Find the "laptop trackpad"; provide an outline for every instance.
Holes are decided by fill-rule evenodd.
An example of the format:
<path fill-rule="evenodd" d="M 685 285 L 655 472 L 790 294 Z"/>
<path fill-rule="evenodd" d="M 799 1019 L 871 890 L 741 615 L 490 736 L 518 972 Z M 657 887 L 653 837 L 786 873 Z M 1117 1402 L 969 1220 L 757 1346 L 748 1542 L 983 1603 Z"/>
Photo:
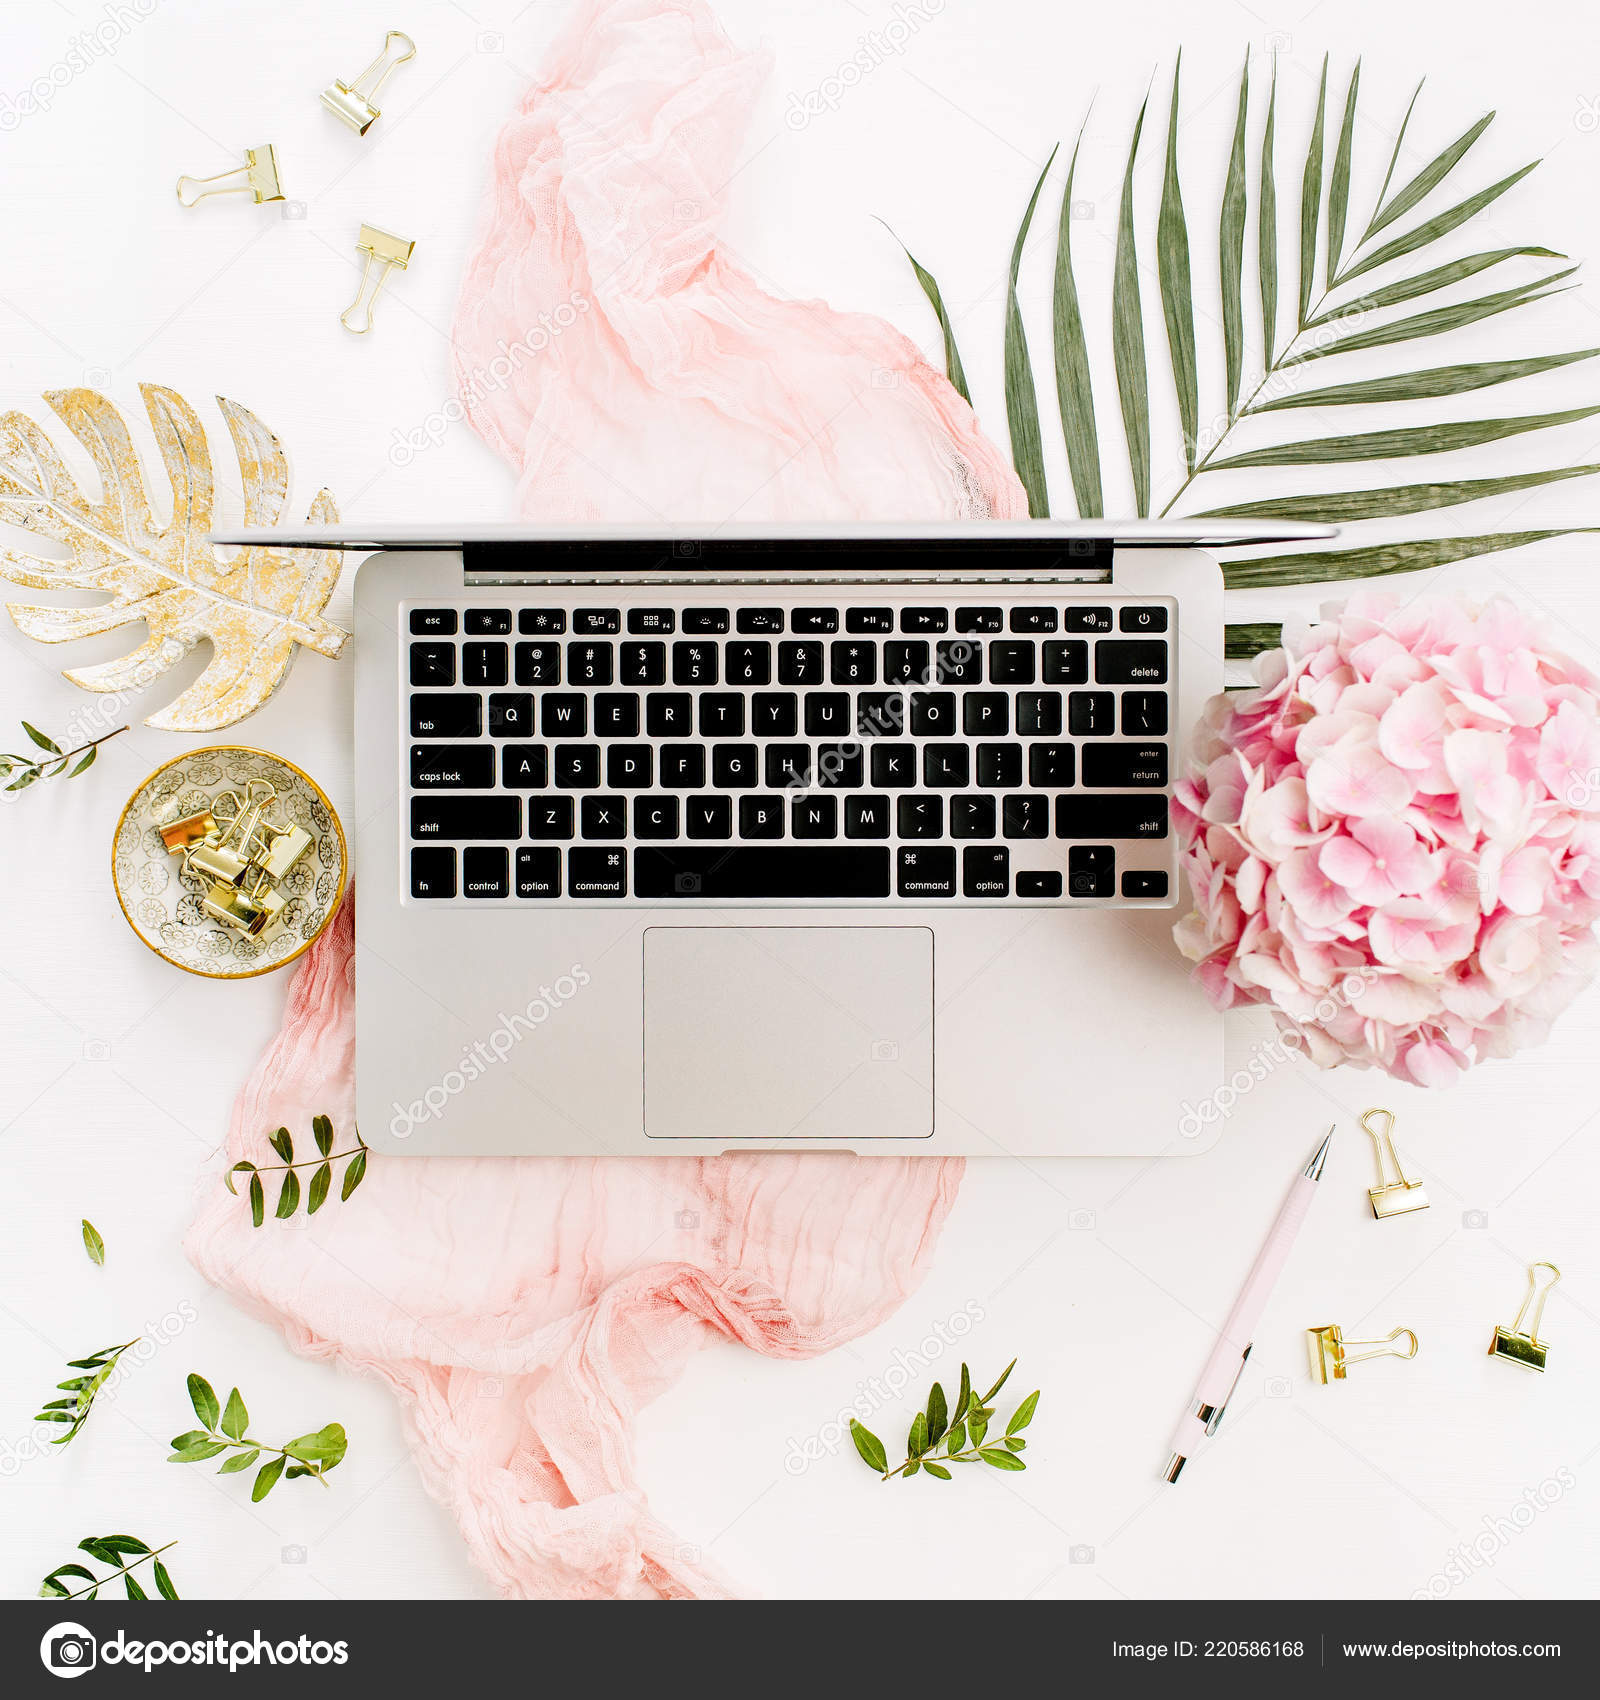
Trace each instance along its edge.
<path fill-rule="evenodd" d="M 927 927 L 653 927 L 644 936 L 644 1046 L 645 1132 L 650 1137 L 743 1140 L 924 1138 L 933 1131 L 933 934 Z"/>

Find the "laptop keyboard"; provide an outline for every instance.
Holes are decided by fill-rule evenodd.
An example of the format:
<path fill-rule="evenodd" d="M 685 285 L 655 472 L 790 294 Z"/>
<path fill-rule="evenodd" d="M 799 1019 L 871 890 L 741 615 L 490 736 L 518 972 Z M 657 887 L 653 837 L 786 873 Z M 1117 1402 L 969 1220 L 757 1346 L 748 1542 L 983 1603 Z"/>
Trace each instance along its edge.
<path fill-rule="evenodd" d="M 402 611 L 404 889 L 416 902 L 872 903 L 982 907 L 1168 903 L 1176 868 L 1168 826 L 1176 609 L 1170 601 L 1099 596 L 1049 600 L 988 586 L 969 601 L 899 594 L 831 601 L 796 591 L 750 606 L 704 599 L 608 604 L 602 591 L 533 592 L 538 602 L 405 605 Z"/>

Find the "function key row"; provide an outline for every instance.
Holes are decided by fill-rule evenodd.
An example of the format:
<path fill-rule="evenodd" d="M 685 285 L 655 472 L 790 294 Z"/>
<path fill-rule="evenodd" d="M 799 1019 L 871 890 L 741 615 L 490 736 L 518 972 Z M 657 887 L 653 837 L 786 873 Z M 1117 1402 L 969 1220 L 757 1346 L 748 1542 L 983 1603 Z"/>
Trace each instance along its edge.
<path fill-rule="evenodd" d="M 675 640 L 524 642 L 469 641 L 459 646 L 440 639 L 410 643 L 409 682 L 415 688 L 492 687 L 507 685 L 514 670 L 517 685 L 549 687 L 561 684 L 601 688 L 617 683 L 633 686 L 700 686 L 764 686 L 873 685 L 882 683 L 974 685 L 985 681 L 995 685 L 1086 684 L 1090 677 L 1090 647 L 1085 639 L 1034 640 L 1022 638 L 928 640 L 888 639 L 880 643 L 846 638 L 829 640 Z M 1107 638 L 1094 645 L 1094 681 L 1103 685 L 1165 685 L 1170 677 L 1166 639 Z"/>
<path fill-rule="evenodd" d="M 626 611 L 626 627 L 630 635 L 669 634 L 679 629 L 692 635 L 777 634 L 786 630 L 786 611 L 771 607 L 692 607 L 679 612 L 670 608 L 636 608 Z M 524 636 L 561 635 L 570 632 L 581 635 L 615 635 L 623 631 L 623 612 L 614 608 L 543 608 L 522 608 L 515 613 L 515 629 Z M 936 634 L 951 629 L 951 609 L 936 607 L 886 607 L 849 607 L 843 611 L 842 630 L 855 635 L 901 633 Z M 454 608 L 414 608 L 410 614 L 410 633 L 419 637 L 456 635 L 459 629 L 469 636 L 503 636 L 513 631 L 513 611 L 507 608 L 469 608 L 460 617 Z M 1010 607 L 1008 628 L 1015 633 L 1072 632 L 1099 634 L 1113 630 L 1113 610 L 1107 606 L 1068 606 L 1063 611 L 1044 605 Z M 1007 630 L 1007 611 L 999 606 L 959 606 L 954 609 L 954 631 L 965 634 L 990 633 Z M 841 631 L 841 613 L 837 607 L 800 607 L 788 611 L 787 628 L 797 633 L 829 634 Z M 1168 610 L 1160 605 L 1123 605 L 1117 612 L 1117 627 L 1124 632 L 1156 633 L 1168 630 Z"/>

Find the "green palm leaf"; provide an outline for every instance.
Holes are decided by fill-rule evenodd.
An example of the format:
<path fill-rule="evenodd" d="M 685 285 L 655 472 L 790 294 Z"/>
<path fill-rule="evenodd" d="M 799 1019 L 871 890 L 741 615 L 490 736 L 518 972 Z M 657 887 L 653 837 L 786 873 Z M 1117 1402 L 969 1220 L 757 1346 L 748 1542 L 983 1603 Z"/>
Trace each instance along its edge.
<path fill-rule="evenodd" d="M 1455 422 L 1311 440 L 1273 446 L 1213 462 L 1213 470 L 1296 465 L 1326 465 L 1445 452 L 1474 447 L 1524 433 L 1578 421 L 1600 412 L 1599 405 L 1557 413 Z"/>
<path fill-rule="evenodd" d="M 1020 267 L 1026 239 L 1042 188 L 1057 150 L 1053 150 L 1036 183 L 1014 242 L 1011 258 L 1006 306 L 1004 356 L 1005 399 L 1014 465 L 1027 493 L 1030 517 L 1049 517 L 1049 504 L 1035 386 L 1017 290 Z"/>
<path fill-rule="evenodd" d="M 1491 204 L 1536 168 L 1539 161 L 1533 161 L 1400 237 L 1375 250 L 1345 271 L 1337 281 L 1342 284 L 1429 244 L 1454 230 Z"/>
<path fill-rule="evenodd" d="M 1288 394 L 1256 404 L 1245 411 L 1257 414 L 1311 406 L 1362 404 L 1433 398 L 1487 388 L 1594 357 L 1600 348 L 1514 360 L 1462 364 Z"/>
<path fill-rule="evenodd" d="M 1315 277 L 1317 240 L 1322 196 L 1323 158 L 1329 59 L 1324 54 L 1315 119 L 1302 178 L 1300 213 L 1300 253 L 1298 326 L 1303 328 L 1309 316 Z"/>
<path fill-rule="evenodd" d="M 1461 504 L 1600 472 L 1600 464 L 1585 464 L 1506 476 L 1253 501 L 1205 510 L 1195 518 L 1277 519 L 1343 525 L 1370 518 L 1389 518 Z"/>
<path fill-rule="evenodd" d="M 1259 195 L 1257 241 L 1259 285 L 1262 313 L 1262 345 L 1268 362 L 1272 362 L 1276 349 L 1278 305 L 1277 232 L 1274 155 L 1276 108 L 1276 59 L 1274 55 L 1267 114 L 1263 133 L 1259 173 Z"/>
<path fill-rule="evenodd" d="M 1157 246 L 1158 276 L 1188 471 L 1194 473 L 1198 435 L 1198 392 L 1189 243 L 1178 172 L 1177 145 L 1181 51 L 1174 71 L 1168 125 L 1165 172 L 1159 213 Z"/>
<path fill-rule="evenodd" d="M 1147 375 L 1134 220 L 1133 189 L 1134 167 L 1149 97 L 1139 110 L 1128 154 L 1121 194 L 1113 276 L 1113 355 L 1138 516 L 1148 517 L 1150 509 L 1150 437 Z"/>
<path fill-rule="evenodd" d="M 1565 257 L 1549 249 L 1533 246 L 1524 246 L 1482 252 L 1444 265 L 1345 302 L 1322 313 L 1308 322 L 1308 330 L 1357 314 L 1366 313 L 1438 290 L 1512 257 L 1529 256 L 1551 258 Z"/>
<path fill-rule="evenodd" d="M 1242 302 L 1243 253 L 1247 199 L 1245 156 L 1249 84 L 1247 55 L 1241 72 L 1235 125 L 1229 157 L 1219 225 L 1220 279 L 1228 415 L 1231 419 L 1238 406 L 1242 374 L 1244 332 Z"/>
<path fill-rule="evenodd" d="M 972 404 L 969 388 L 952 327 L 939 286 L 934 276 L 925 269 L 904 245 L 900 243 L 921 288 L 934 309 L 944 341 L 946 375 L 963 399 Z M 894 231 L 885 225 L 893 237 Z"/>
<path fill-rule="evenodd" d="M 1482 555 L 1512 549 L 1578 531 L 1591 533 L 1600 527 L 1553 528 L 1467 537 L 1408 541 L 1341 551 L 1305 553 L 1253 558 L 1224 563 L 1225 583 L 1234 589 L 1292 585 L 1339 580 L 1350 580 L 1419 571 Z"/>
<path fill-rule="evenodd" d="M 1071 227 L 1075 176 L 1083 132 L 1082 127 L 1070 161 L 1059 217 L 1053 300 L 1053 343 L 1058 404 L 1079 517 L 1098 517 L 1104 513 L 1098 438 L 1094 412 L 1092 377 L 1071 253 Z"/>
<path fill-rule="evenodd" d="M 1348 88 L 1329 192 L 1327 247 L 1325 275 L 1330 281 L 1337 276 L 1343 248 L 1348 212 L 1354 126 L 1361 67 L 1359 58 L 1353 70 Z"/>
<path fill-rule="evenodd" d="M 1362 237 L 1363 243 L 1416 206 L 1444 180 L 1493 121 L 1495 112 L 1489 112 L 1431 161 L 1389 201 L 1384 201 L 1409 119 L 1422 86 L 1420 82 L 1397 139 L 1388 177 L 1380 194 L 1380 204 Z"/>

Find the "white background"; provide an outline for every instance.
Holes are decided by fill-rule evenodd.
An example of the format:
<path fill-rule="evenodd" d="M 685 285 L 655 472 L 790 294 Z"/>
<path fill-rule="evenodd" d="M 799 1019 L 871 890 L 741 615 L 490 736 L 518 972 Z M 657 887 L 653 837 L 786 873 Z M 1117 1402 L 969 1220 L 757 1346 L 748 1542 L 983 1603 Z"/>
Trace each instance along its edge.
<path fill-rule="evenodd" d="M 1237 1106 L 1220 1148 L 1197 1162 L 973 1162 L 926 1284 L 892 1321 L 846 1350 L 810 1364 L 766 1362 L 729 1345 L 706 1352 L 640 1423 L 637 1460 L 650 1499 L 669 1524 L 749 1588 L 774 1596 L 1406 1596 L 1427 1588 L 1490 1601 L 1595 1591 L 1600 1333 L 1594 1260 L 1600 995 L 1585 997 L 1542 1051 L 1433 1096 L 1367 1076 L 1282 1067 Z M 185 745 L 138 723 L 169 691 L 159 687 L 91 776 L 35 793 L 0 814 L 0 1592 L 27 1595 L 82 1535 L 117 1530 L 180 1543 L 171 1566 L 186 1596 L 480 1596 L 450 1518 L 423 1494 L 384 1391 L 301 1359 L 198 1280 L 179 1250 L 200 1168 L 218 1145 L 234 1091 L 277 1023 L 288 977 L 223 988 L 172 971 L 129 935 L 106 878 L 111 825 L 139 778 Z M 506 517 L 511 475 L 459 425 L 402 471 L 388 449 L 448 398 L 447 329 L 496 130 L 535 71 L 566 4 L 165 0 L 37 113 L 0 135 L 2 403 L 47 419 L 40 391 L 83 383 L 107 390 L 143 429 L 135 383 L 154 379 L 192 397 L 215 436 L 225 513 L 238 496 L 214 392 L 257 410 L 291 449 L 299 508 L 326 482 L 346 514 L 376 521 Z M 1186 185 L 1199 277 L 1213 276 L 1215 215 L 1240 58 L 1279 48 L 1282 215 L 1290 219 L 1321 52 L 1332 50 L 1338 98 L 1355 53 L 1366 53 L 1355 205 L 1369 205 L 1411 86 L 1428 75 L 1402 169 L 1414 169 L 1490 105 L 1500 116 L 1460 181 L 1474 187 L 1537 155 L 1547 163 L 1451 250 L 1536 242 L 1585 260 L 1600 238 L 1600 56 L 1588 6 L 1290 1 L 1071 7 L 1030 0 L 952 0 L 836 104 L 800 129 L 784 121 L 791 95 L 821 87 L 891 13 L 881 0 L 723 1 L 720 16 L 738 42 L 768 45 L 775 64 L 728 197 L 729 247 L 772 288 L 884 314 L 938 356 L 937 332 L 879 214 L 942 279 L 985 421 L 1003 432 L 998 360 L 1006 255 L 1034 174 L 1099 91 L 1076 193 L 1094 209 L 1077 228 L 1091 319 L 1101 325 L 1113 210 L 1128 128 L 1147 79 L 1184 45 Z M 785 1457 L 942 1324 L 973 1305 L 983 1318 L 936 1366 L 949 1383 L 964 1352 L 984 1376 L 1017 1353 L 1016 1392 L 1043 1387 L 1027 1475 L 879 1486 L 846 1449 L 794 1475 Z M 1171 1490 L 1156 1480 L 1170 1428 L 1287 1181 L 1332 1120 L 1341 1140 L 1216 1449 Z M 329 1491 L 297 1483 L 252 1509 L 242 1483 L 162 1464 L 190 1368 L 243 1388 L 260 1420 L 293 1432 L 342 1419 L 353 1448 Z M 308 768 L 347 805 L 349 667 L 309 654 L 243 734 Z M 1447 582 L 1512 589 L 1544 609 L 1592 666 L 1600 624 L 1594 541 L 1579 536 L 1482 563 Z M 179 1329 L 69 1448 L 37 1457 L 29 1418 L 69 1355 L 176 1323 Z M 93 641 L 67 657 L 26 643 L 0 621 L 0 721 L 79 731 L 101 710 L 56 669 L 117 654 L 124 639 Z M 1582 289 L 1373 370 L 1600 343 L 1594 296 Z M 92 0 L 9 0 L 0 11 L 0 95 L 16 95 L 104 16 Z M 1397 1109 L 1403 1149 L 1428 1178 L 1429 1212 L 1380 1225 L 1368 1215 L 1369 1149 L 1353 1118 L 1374 1101 Z M 361 143 L 317 107 L 321 86 L 359 70 L 394 23 L 421 46 L 385 93 L 380 125 Z M 1410 1325 L 1424 1342 L 1415 1363 L 1376 1363 L 1329 1390 L 1308 1383 L 1301 1331 L 1334 1320 L 1353 1337 Z M 335 322 L 356 284 L 355 228 L 366 219 L 417 239 L 417 258 L 359 341 Z M 1597 486 L 1582 482 L 1410 522 L 1415 535 L 1582 522 L 1596 513 Z M 172 180 L 222 170 L 270 139 L 304 217 L 230 200 L 181 211 Z M 1539 1379 L 1484 1356 L 1493 1323 L 1511 1319 L 1535 1258 L 1567 1270 L 1546 1319 L 1552 1367 Z M 1577 367 L 1460 404 L 1462 416 L 1582 405 L 1600 389 L 1600 368 Z M 1435 466 L 1444 477 L 1597 454 L 1600 432 L 1579 428 Z M 1062 168 L 1044 195 L 1025 276 L 1034 354 L 1048 367 L 1048 273 Z M 106 1235 L 110 1267 L 92 1269 L 77 1243 L 84 1214 Z M 1159 316 L 1146 280 L 1158 411 L 1167 393 Z M 1240 1021 L 1231 1038 L 1239 1065 L 1266 1029 Z M 901 1399 L 877 1426 L 898 1439 L 911 1407 Z M 1200 340 L 1209 381 L 1218 337 L 1208 322 Z M 1140 177 L 1146 230 L 1156 178 Z"/>

